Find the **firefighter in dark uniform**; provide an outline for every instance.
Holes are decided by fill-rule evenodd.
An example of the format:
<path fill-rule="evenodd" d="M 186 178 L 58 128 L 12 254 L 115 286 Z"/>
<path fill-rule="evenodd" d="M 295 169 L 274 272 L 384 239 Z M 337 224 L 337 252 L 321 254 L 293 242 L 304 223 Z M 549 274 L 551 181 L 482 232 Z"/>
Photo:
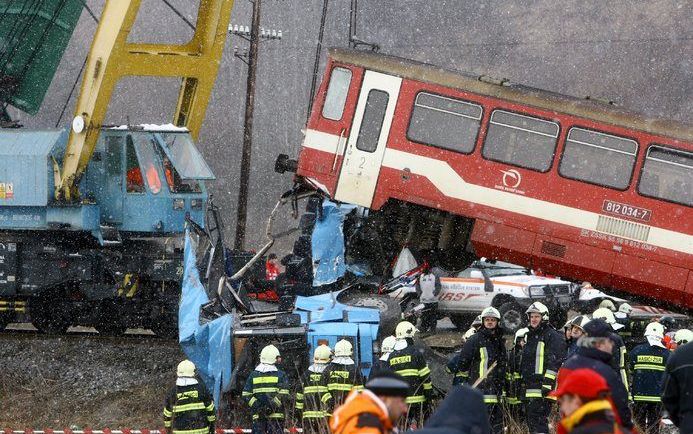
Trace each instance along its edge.
<path fill-rule="evenodd" d="M 214 403 L 205 386 L 199 383 L 195 376 L 195 366 L 189 359 L 178 363 L 176 384 L 166 397 L 163 413 L 164 427 L 172 433 L 197 434 L 213 434 L 216 420 Z"/>
<path fill-rule="evenodd" d="M 564 360 L 566 352 L 565 338 L 549 324 L 549 312 L 547 307 L 539 302 L 534 302 L 526 311 L 529 322 L 527 341 L 523 349 L 520 372 L 525 385 L 524 401 L 527 418 L 526 420 L 530 433 L 548 433 L 548 418 L 552 401 L 548 395 L 554 388 L 557 372 Z"/>
<path fill-rule="evenodd" d="M 280 359 L 279 350 L 273 345 L 268 345 L 261 351 L 260 362 L 248 377 L 243 390 L 242 395 L 250 408 L 252 416 L 252 434 L 282 434 L 285 415 L 286 402 L 289 396 L 288 382 L 285 373 L 277 368 L 276 364 Z"/>
<path fill-rule="evenodd" d="M 397 339 L 394 349 L 389 358 L 390 370 L 400 375 L 406 379 L 410 387 L 410 395 L 405 399 L 408 406 L 407 421 L 407 426 L 413 428 L 420 427 L 427 416 L 428 408 L 431 399 L 432 385 L 430 377 L 430 369 L 421 350 L 414 345 L 413 338 L 418 331 L 414 325 L 407 321 L 402 321 L 397 325 L 395 335 Z"/>
<path fill-rule="evenodd" d="M 662 397 L 662 402 L 669 414 L 671 420 L 679 429 L 681 433 L 693 433 L 693 342 L 688 343 L 680 346 L 670 356 L 666 366 L 664 382 L 664 391 Z"/>
<path fill-rule="evenodd" d="M 608 323 L 612 330 L 612 336 L 609 337 L 614 343 L 611 365 L 613 369 L 617 372 L 627 390 L 629 389 L 628 385 L 627 364 L 627 350 L 624 342 L 622 338 L 617 332 L 625 328 L 621 324 L 617 323 L 613 313 L 610 309 L 602 308 L 598 308 L 592 315 L 592 319 L 602 319 Z"/>
<path fill-rule="evenodd" d="M 456 371 L 469 372 L 466 382 L 473 386 L 479 379 L 483 379 L 478 387 L 484 395 L 484 401 L 487 407 L 491 426 L 494 433 L 498 434 L 503 431 L 503 416 L 500 405 L 505 381 L 505 375 L 507 367 L 507 354 L 505 346 L 505 340 L 502 329 L 498 325 L 500 314 L 498 310 L 492 307 L 488 307 L 482 311 L 481 315 L 483 323 L 479 331 L 468 339 L 465 343 L 460 354 L 459 361 Z M 491 367 L 495 364 L 495 368 Z"/>
<path fill-rule="evenodd" d="M 308 370 L 304 375 L 302 383 L 303 385 L 301 392 L 297 393 L 295 408 L 300 414 L 304 433 L 316 433 L 327 432 L 328 428 L 327 418 L 328 414 L 322 399 L 327 392 L 327 388 L 322 382 L 322 375 L 330 361 L 331 355 L 331 349 L 326 345 L 320 345 L 315 349 L 314 354 L 313 364 L 309 366 Z"/>
<path fill-rule="evenodd" d="M 352 357 L 353 353 L 353 346 L 349 341 L 344 339 L 339 341 L 335 344 L 334 354 L 335 356 L 322 374 L 322 383 L 327 389 L 322 398 L 323 403 L 330 414 L 335 409 L 343 404 L 348 394 L 353 390 L 359 390 L 363 389 L 365 383 L 365 379 Z"/>
<path fill-rule="evenodd" d="M 394 346 L 396 342 L 396 336 L 388 336 L 384 338 L 381 344 L 381 355 L 377 362 L 376 361 L 371 371 L 371 375 L 377 372 L 386 371 L 390 371 L 389 359 L 390 355 L 394 350 Z"/>
<path fill-rule="evenodd" d="M 648 341 L 635 347 L 630 353 L 630 370 L 633 374 L 632 388 L 633 410 L 633 415 L 639 426 L 647 432 L 654 433 L 658 426 L 662 408 L 661 397 L 663 390 L 663 379 L 666 365 L 670 352 L 663 344 L 664 329 L 661 324 L 654 322 L 647 325 L 644 335 Z"/>
<path fill-rule="evenodd" d="M 508 366 L 506 372 L 506 397 L 505 401 L 508 406 L 511 416 L 515 420 L 524 420 L 525 418 L 521 397 L 524 391 L 524 386 L 522 381 L 522 377 L 520 372 L 523 348 L 526 342 L 526 336 L 529 331 L 529 328 L 522 328 L 516 331 L 514 338 L 514 345 L 508 352 Z"/>
<path fill-rule="evenodd" d="M 632 342 L 632 330 L 630 318 L 633 309 L 631 305 L 625 302 L 619 305 L 618 311 L 614 313 L 615 318 L 618 324 L 624 325 L 618 332 L 624 341 Z"/>

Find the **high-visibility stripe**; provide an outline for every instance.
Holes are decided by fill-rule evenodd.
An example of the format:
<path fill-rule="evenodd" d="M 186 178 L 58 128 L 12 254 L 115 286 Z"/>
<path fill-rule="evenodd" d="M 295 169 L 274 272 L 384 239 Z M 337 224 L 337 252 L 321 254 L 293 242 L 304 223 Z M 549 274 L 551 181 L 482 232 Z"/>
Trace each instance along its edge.
<path fill-rule="evenodd" d="M 661 365 L 643 364 L 635 364 L 634 366 L 634 370 L 650 370 L 661 371 L 665 371 L 665 366 Z"/>
<path fill-rule="evenodd" d="M 295 408 L 300 410 L 304 408 L 304 404 L 301 402 L 296 402 L 295 404 Z"/>
<path fill-rule="evenodd" d="M 495 395 L 484 395 L 483 399 L 486 404 L 494 404 L 499 402 L 498 397 Z"/>
<path fill-rule="evenodd" d="M 207 411 L 214 411 L 214 404 L 212 401 L 206 408 Z"/>
<path fill-rule="evenodd" d="M 210 422 L 212 422 L 216 421 L 216 416 L 212 415 L 208 415 L 210 416 L 207 416 L 207 420 Z"/>
<path fill-rule="evenodd" d="M 459 371 L 454 375 L 457 377 L 467 377 L 469 376 L 469 372 L 467 371 Z"/>
<path fill-rule="evenodd" d="M 418 376 L 421 377 L 425 376 L 430 374 L 430 368 L 427 366 L 425 366 L 425 367 L 418 371 Z"/>
<path fill-rule="evenodd" d="M 302 393 L 296 393 L 296 399 L 298 400 L 302 400 L 304 398 L 304 394 Z"/>
<path fill-rule="evenodd" d="M 423 385 L 423 389 L 426 390 L 432 390 L 432 383 L 424 383 Z"/>
<path fill-rule="evenodd" d="M 311 418 L 324 418 L 325 416 L 325 412 L 323 411 L 305 411 L 307 412 L 303 412 L 302 418 L 304 419 Z"/>
<path fill-rule="evenodd" d="M 424 403 L 426 400 L 425 396 L 421 395 L 413 395 L 415 396 L 410 396 L 405 399 L 405 403 L 407 404 L 411 404 Z"/>
<path fill-rule="evenodd" d="M 208 434 L 209 432 L 209 428 L 201 428 L 201 429 L 181 430 L 176 429 L 171 431 L 174 434 Z"/>
<path fill-rule="evenodd" d="M 205 410 L 205 405 L 201 402 L 197 402 L 199 403 L 194 403 L 182 405 L 174 405 L 172 409 L 173 413 L 178 413 L 187 411 L 198 410 Z"/>
<path fill-rule="evenodd" d="M 337 390 L 342 391 L 351 391 L 353 387 L 356 387 L 354 385 L 339 383 L 331 383 L 333 384 L 328 384 L 327 387 L 329 391 Z"/>
<path fill-rule="evenodd" d="M 170 420 L 165 420 L 164 423 L 164 427 L 166 428 L 170 428 L 172 425 L 172 421 Z"/>
<path fill-rule="evenodd" d="M 547 369 L 544 375 L 547 378 L 555 381 L 557 373 L 555 371 Z"/>
<path fill-rule="evenodd" d="M 279 379 L 278 376 L 264 376 L 260 377 L 254 377 L 252 383 L 255 384 L 266 384 L 270 383 L 271 384 L 278 383 Z"/>
<path fill-rule="evenodd" d="M 415 369 L 406 369 L 402 370 L 398 370 L 394 372 L 404 377 L 411 376 L 419 376 L 419 370 Z"/>
<path fill-rule="evenodd" d="M 527 389 L 525 395 L 526 398 L 542 398 L 543 396 L 542 391 L 539 389 Z"/>
<path fill-rule="evenodd" d="M 254 397 L 253 397 L 249 400 L 248 404 L 251 408 L 253 406 L 256 401 L 257 403 L 257 399 Z"/>
<path fill-rule="evenodd" d="M 287 389 L 279 389 L 278 393 L 281 394 L 289 395 L 287 394 L 289 394 L 289 390 Z"/>
<path fill-rule="evenodd" d="M 535 357 L 535 373 L 540 375 L 544 373 L 544 349 L 545 345 L 542 341 L 538 342 Z"/>
<path fill-rule="evenodd" d="M 251 395 L 253 394 L 250 392 L 246 391 L 242 391 L 242 397 L 252 396 Z"/>
<path fill-rule="evenodd" d="M 306 394 L 310 393 L 323 392 L 327 391 L 327 387 L 325 386 L 305 386 L 303 389 L 303 393 Z"/>
<path fill-rule="evenodd" d="M 322 403 L 326 403 L 328 401 L 332 398 L 331 394 L 329 392 L 322 395 L 321 400 Z"/>
<path fill-rule="evenodd" d="M 481 378 L 485 377 L 486 372 L 488 368 L 488 353 L 486 348 L 482 346 L 479 350 L 480 352 L 479 373 L 479 378 Z"/>
<path fill-rule="evenodd" d="M 649 402 L 661 402 L 661 397 L 657 396 L 636 395 L 634 395 L 633 398 L 634 401 Z"/>
<path fill-rule="evenodd" d="M 253 394 L 262 393 L 275 393 L 279 392 L 279 388 L 275 387 L 261 387 L 259 388 L 253 388 L 252 392 Z"/>
<path fill-rule="evenodd" d="M 284 414 L 282 413 L 273 413 L 266 417 L 269 419 L 282 419 L 284 418 Z M 254 421 L 260 419 L 260 416 L 258 415 L 253 415 L 252 418 Z"/>
<path fill-rule="evenodd" d="M 163 415 L 166 417 L 171 417 L 173 413 L 166 408 L 164 408 L 163 411 Z"/>

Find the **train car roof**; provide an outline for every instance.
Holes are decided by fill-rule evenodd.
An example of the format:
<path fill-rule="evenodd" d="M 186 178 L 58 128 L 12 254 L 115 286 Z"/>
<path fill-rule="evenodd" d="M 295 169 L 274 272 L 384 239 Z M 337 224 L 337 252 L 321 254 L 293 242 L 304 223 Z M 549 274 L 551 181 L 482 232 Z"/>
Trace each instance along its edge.
<path fill-rule="evenodd" d="M 362 51 L 334 48 L 329 50 L 330 56 L 337 62 L 356 65 L 372 70 L 387 73 L 406 78 L 464 90 L 538 108 L 590 119 L 596 121 L 642 131 L 687 142 L 693 142 L 693 126 L 685 123 L 649 117 L 604 103 L 593 100 L 574 97 L 508 82 L 496 84 L 480 80 L 485 76 L 475 76 L 425 63 L 398 57 Z"/>

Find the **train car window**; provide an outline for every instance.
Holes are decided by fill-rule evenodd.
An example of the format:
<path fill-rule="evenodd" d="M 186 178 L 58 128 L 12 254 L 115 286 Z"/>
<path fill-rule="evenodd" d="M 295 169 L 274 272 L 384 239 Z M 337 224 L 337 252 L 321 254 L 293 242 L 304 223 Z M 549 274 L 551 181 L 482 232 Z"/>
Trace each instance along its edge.
<path fill-rule="evenodd" d="M 414 105 L 411 119 L 407 133 L 407 138 L 412 141 L 443 148 L 464 153 L 472 153 L 480 127 L 483 109 L 479 105 L 459 100 L 423 92 L 417 95 Z"/>
<path fill-rule="evenodd" d="M 334 120 L 340 120 L 342 117 L 352 76 L 351 70 L 344 68 L 337 67 L 332 70 L 325 100 L 322 111 L 322 116 L 327 119 Z"/>
<path fill-rule="evenodd" d="M 656 145 L 649 147 L 638 186 L 638 191 L 643 195 L 666 200 L 693 207 L 693 154 Z"/>
<path fill-rule="evenodd" d="M 368 94 L 365 108 L 356 144 L 356 148 L 365 152 L 374 152 L 377 148 L 380 134 L 389 98 L 388 92 L 372 89 Z"/>
<path fill-rule="evenodd" d="M 488 130 L 483 149 L 483 156 L 488 159 L 502 162 L 525 168 L 544 172 L 548 171 L 551 165 L 556 147 L 559 129 L 558 123 L 500 110 L 492 112 Z"/>
<path fill-rule="evenodd" d="M 636 158 L 638 145 L 636 141 L 599 132 L 578 128 L 571 128 L 567 135 L 565 147 L 559 168 L 559 173 L 564 177 L 622 190 L 626 189 L 630 183 L 632 173 Z"/>
<path fill-rule="evenodd" d="M 126 155 L 126 189 L 127 193 L 144 193 L 145 189 L 144 185 L 144 181 L 137 156 L 135 151 L 134 144 L 130 135 L 127 136 Z"/>

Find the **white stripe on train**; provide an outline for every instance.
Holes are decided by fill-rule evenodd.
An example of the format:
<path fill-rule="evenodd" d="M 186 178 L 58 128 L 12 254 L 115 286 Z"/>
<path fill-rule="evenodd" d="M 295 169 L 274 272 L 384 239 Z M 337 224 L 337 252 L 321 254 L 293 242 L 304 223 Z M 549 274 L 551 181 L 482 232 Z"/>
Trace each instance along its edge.
<path fill-rule="evenodd" d="M 492 207 L 573 227 L 597 232 L 597 224 L 600 214 L 495 189 L 467 183 L 447 162 L 394 149 L 387 148 L 383 159 L 382 166 L 398 170 L 409 169 L 412 173 L 428 178 L 438 190 L 448 197 L 462 200 Z M 693 255 L 693 236 L 649 225 L 650 231 L 646 244 Z M 315 130 L 307 129 L 303 145 L 305 147 L 335 154 L 339 136 Z"/>

